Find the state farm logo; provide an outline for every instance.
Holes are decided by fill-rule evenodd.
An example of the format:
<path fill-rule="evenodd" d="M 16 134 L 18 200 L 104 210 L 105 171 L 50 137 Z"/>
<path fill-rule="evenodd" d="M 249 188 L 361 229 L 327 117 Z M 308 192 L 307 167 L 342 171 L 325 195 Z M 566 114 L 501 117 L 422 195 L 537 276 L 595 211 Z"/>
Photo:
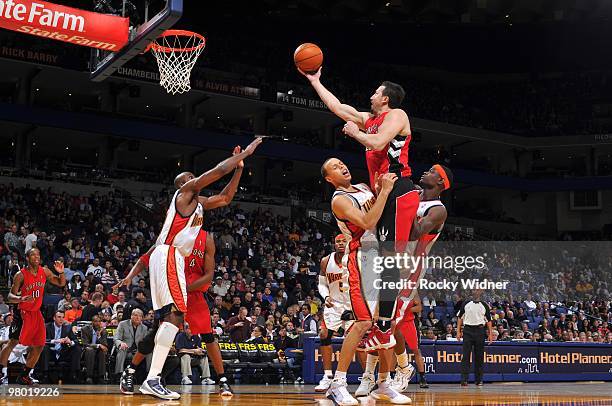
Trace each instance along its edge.
<path fill-rule="evenodd" d="M 60 11 L 47 9 L 44 4 L 35 2 L 23 4 L 22 2 L 15 3 L 13 0 L 8 0 L 4 1 L 0 0 L 0 17 L 17 21 L 21 21 L 37 25 L 43 27 L 61 28 L 66 30 L 84 32 L 85 18 L 81 16 Z"/>

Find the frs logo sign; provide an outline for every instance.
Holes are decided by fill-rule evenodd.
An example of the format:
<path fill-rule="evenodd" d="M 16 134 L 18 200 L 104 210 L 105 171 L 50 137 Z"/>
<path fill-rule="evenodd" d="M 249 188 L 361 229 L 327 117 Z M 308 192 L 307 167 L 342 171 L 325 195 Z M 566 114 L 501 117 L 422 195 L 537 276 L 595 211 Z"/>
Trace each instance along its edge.
<path fill-rule="evenodd" d="M 41 1 L 23 0 L 0 0 L 0 27 L 20 32 L 71 43 L 111 51 L 118 51 L 128 42 L 128 19 L 121 17 L 91 12 Z"/>
<path fill-rule="evenodd" d="M 83 16 L 71 14 L 59 11 L 47 9 L 44 4 L 40 3 L 32 2 L 28 9 L 28 4 L 16 3 L 12 0 L 8 0 L 4 1 L 0 0 L 0 13 L 3 18 L 10 19 L 17 21 L 23 21 L 43 27 L 61 28 L 73 31 L 84 32 L 85 20 Z"/>

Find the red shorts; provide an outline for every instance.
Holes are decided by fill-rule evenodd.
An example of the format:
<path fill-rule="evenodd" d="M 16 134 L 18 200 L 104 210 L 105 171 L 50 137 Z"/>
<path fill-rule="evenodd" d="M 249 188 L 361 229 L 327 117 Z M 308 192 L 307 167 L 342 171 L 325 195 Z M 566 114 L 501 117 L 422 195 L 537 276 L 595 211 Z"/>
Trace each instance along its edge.
<path fill-rule="evenodd" d="M 414 320 L 402 320 L 398 325 L 397 323 L 396 328 L 400 330 L 410 350 L 414 351 L 418 349 L 418 339 L 417 332 Z"/>
<path fill-rule="evenodd" d="M 187 299 L 187 311 L 185 316 L 185 320 L 189 325 L 192 334 L 208 334 L 212 333 L 210 310 L 206 301 L 201 291 L 188 292 Z"/>
<path fill-rule="evenodd" d="M 46 339 L 46 330 L 43 316 L 40 310 L 36 311 L 30 311 L 20 310 L 20 314 L 22 319 L 22 325 L 19 337 L 19 343 L 25 346 L 44 346 Z"/>

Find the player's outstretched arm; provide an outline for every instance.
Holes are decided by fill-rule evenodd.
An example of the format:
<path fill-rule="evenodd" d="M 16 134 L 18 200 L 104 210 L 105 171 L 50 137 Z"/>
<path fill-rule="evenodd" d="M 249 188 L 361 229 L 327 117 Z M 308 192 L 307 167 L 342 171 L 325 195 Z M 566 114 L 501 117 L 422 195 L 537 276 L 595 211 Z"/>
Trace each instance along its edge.
<path fill-rule="evenodd" d="M 353 107 L 349 105 L 341 103 L 338 98 L 325 87 L 320 80 L 322 67 L 315 74 L 308 74 L 298 68 L 298 69 L 309 81 L 321 99 L 330 110 L 342 120 L 355 122 L 360 128 L 365 129 L 365 123 L 369 116 L 369 113 L 365 112 L 359 112 Z"/>
<path fill-rule="evenodd" d="M 367 148 L 378 151 L 384 149 L 390 141 L 394 139 L 397 134 L 400 134 L 409 122 L 407 114 L 402 109 L 393 109 L 388 113 L 383 122 L 378 128 L 377 133 L 367 134 L 360 130 L 362 126 L 352 120 L 346 120 L 347 122 L 342 129 L 344 133 L 354 139 Z"/>
<path fill-rule="evenodd" d="M 219 194 L 208 197 L 199 197 L 200 202 L 203 206 L 204 210 L 211 210 L 215 208 L 223 207 L 229 205 L 233 199 L 238 187 L 244 167 L 244 161 L 240 161 L 236 167 L 233 175 L 230 181 L 226 186 Z M 241 151 L 240 146 L 236 146 L 233 151 L 233 155 L 238 155 Z"/>
<path fill-rule="evenodd" d="M 54 285 L 59 287 L 63 287 L 66 285 L 66 281 L 64 271 L 64 266 L 63 262 L 59 261 L 54 261 L 54 268 L 58 275 L 53 274 L 53 272 L 47 267 L 42 267 L 46 275 L 47 280 Z"/>
<path fill-rule="evenodd" d="M 214 274 L 215 262 L 214 258 L 215 254 L 215 249 L 214 238 L 211 232 L 208 231 L 205 246 L 204 271 L 204 275 L 197 279 L 191 284 L 187 288 L 188 291 L 196 291 L 207 284 L 211 283 Z"/>
<path fill-rule="evenodd" d="M 416 240 L 422 236 L 431 232 L 440 227 L 445 221 L 447 217 L 447 212 L 445 206 L 434 206 L 428 211 L 427 215 L 423 217 L 420 221 L 414 220 L 412 231 L 410 236 L 411 240 Z"/>
<path fill-rule="evenodd" d="M 381 186 L 381 190 L 375 202 L 370 211 L 364 214 L 361 210 L 354 206 L 349 198 L 343 195 L 338 196 L 332 200 L 332 210 L 337 218 L 350 222 L 365 230 L 369 230 L 374 228 L 378 222 L 381 216 L 388 197 L 398 176 L 392 173 L 388 173 L 380 177 Z"/>
<path fill-rule="evenodd" d="M 241 152 L 232 156 L 221 162 L 214 168 L 195 178 L 184 184 L 181 188 L 181 193 L 191 194 L 199 194 L 200 190 L 213 183 L 232 171 L 237 167 L 239 163 L 249 156 L 253 154 L 262 141 L 262 137 L 258 137 Z"/>

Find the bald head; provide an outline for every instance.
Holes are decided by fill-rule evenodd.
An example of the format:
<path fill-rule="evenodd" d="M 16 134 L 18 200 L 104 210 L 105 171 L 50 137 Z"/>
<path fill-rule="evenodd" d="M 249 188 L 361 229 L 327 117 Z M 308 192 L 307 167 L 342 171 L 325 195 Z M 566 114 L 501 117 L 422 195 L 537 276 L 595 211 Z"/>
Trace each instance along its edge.
<path fill-rule="evenodd" d="M 179 189 L 186 183 L 191 179 L 195 178 L 195 176 L 190 172 L 184 172 L 177 175 L 177 176 L 174 181 L 174 184 L 177 189 Z"/>

